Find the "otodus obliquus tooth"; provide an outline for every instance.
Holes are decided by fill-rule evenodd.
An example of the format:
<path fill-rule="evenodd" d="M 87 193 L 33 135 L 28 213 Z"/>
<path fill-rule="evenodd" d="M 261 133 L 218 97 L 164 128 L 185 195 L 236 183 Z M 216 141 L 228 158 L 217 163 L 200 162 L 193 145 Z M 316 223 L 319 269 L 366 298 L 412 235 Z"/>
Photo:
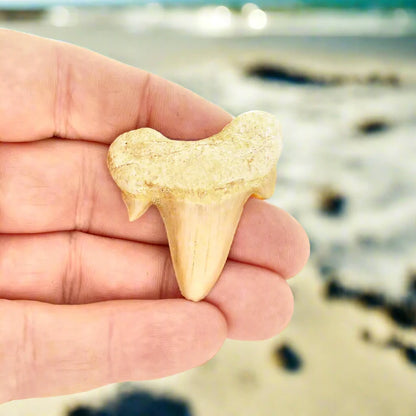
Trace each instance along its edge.
<path fill-rule="evenodd" d="M 112 176 L 122 192 L 123 199 L 127 207 L 130 221 L 137 219 L 153 204 L 157 206 L 166 227 L 172 260 L 179 287 L 184 297 L 194 301 L 204 298 L 215 284 L 225 264 L 244 205 L 249 197 L 268 198 L 273 194 L 276 178 L 276 164 L 280 154 L 282 145 L 279 126 L 274 116 L 265 112 L 253 111 L 237 116 L 220 133 L 199 141 L 181 141 L 168 139 L 153 129 L 143 128 L 122 134 L 111 144 L 108 155 L 108 165 Z"/>

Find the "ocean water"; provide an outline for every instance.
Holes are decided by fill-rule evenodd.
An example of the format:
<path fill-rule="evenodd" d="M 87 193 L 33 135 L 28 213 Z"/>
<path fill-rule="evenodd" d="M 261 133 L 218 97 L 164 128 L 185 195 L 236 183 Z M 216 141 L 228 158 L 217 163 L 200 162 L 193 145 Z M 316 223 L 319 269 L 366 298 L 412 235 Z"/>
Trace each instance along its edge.
<path fill-rule="evenodd" d="M 258 0 L 254 2 L 260 7 L 266 9 L 277 9 L 327 8 L 348 9 L 359 9 L 363 10 L 368 9 L 416 9 L 416 4 L 414 0 Z M 125 5 L 144 5 L 150 2 L 143 0 L 0 0 L 0 7 L 17 8 L 31 8 L 48 7 L 56 5 L 79 6 Z M 192 6 L 215 5 L 224 5 L 235 8 L 240 8 L 249 1 L 241 0 L 160 0 L 156 3 L 172 6 Z"/>

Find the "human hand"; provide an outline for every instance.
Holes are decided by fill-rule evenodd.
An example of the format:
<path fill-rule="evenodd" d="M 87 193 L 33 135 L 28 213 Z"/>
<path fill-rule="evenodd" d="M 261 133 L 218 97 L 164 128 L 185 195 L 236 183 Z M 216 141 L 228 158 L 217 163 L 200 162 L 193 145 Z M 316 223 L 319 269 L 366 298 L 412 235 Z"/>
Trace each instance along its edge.
<path fill-rule="evenodd" d="M 226 266 L 217 284 L 205 300 L 195 303 L 181 298 L 171 264 L 165 231 L 159 213 L 153 207 L 137 221 L 130 223 L 118 189 L 107 170 L 106 157 L 109 144 L 122 132 L 145 126 L 160 130 L 165 136 L 178 139 L 203 138 L 220 130 L 231 118 L 229 114 L 185 89 L 155 76 L 71 45 L 0 29 L 0 397 L 0 401 L 69 393 L 121 381 L 151 379 L 177 373 L 201 364 L 213 356 L 227 337 L 244 340 L 264 339 L 279 333 L 289 321 L 293 308 L 292 294 L 285 280 L 301 270 L 309 256 L 309 244 L 305 232 L 289 214 L 263 201 L 250 199 L 245 207 Z"/>

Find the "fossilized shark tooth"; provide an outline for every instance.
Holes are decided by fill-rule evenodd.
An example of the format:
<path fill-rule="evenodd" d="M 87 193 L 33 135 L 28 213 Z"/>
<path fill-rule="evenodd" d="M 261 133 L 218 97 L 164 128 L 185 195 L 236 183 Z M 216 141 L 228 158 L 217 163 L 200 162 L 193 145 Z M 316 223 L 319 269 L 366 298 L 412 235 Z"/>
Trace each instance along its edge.
<path fill-rule="evenodd" d="M 249 197 L 268 198 L 273 194 L 276 180 L 276 164 L 281 152 L 282 143 L 278 121 L 272 114 L 253 110 L 236 117 L 219 133 L 205 139 L 194 141 L 170 140 L 157 131 L 149 128 L 143 128 L 122 134 L 111 145 L 108 154 L 108 166 L 114 180 L 121 190 L 127 208 L 130 221 L 137 219 L 153 204 L 158 208 L 166 228 L 172 261 L 179 286 L 184 297 L 194 301 L 203 299 L 215 284 L 221 273 L 229 253 L 233 238 L 245 203 Z"/>

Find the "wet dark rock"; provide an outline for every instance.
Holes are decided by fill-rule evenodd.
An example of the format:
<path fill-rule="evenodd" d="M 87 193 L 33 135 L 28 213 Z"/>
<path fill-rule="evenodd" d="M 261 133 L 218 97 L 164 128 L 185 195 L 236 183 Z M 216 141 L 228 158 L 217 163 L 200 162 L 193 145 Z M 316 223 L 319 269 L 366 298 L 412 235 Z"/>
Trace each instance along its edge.
<path fill-rule="evenodd" d="M 158 400 L 157 408 L 157 412 L 153 412 L 155 416 L 192 416 L 188 407 L 184 402 L 174 401 L 171 399 L 166 398 L 162 398 Z"/>
<path fill-rule="evenodd" d="M 337 191 L 331 190 L 324 190 L 320 196 L 320 200 L 319 207 L 322 212 L 330 216 L 338 216 L 342 215 L 345 211 L 346 206 L 347 202 L 346 197 Z"/>
<path fill-rule="evenodd" d="M 314 74 L 307 70 L 305 71 L 288 66 L 272 63 L 266 63 L 258 63 L 248 67 L 245 72 L 247 76 L 259 78 L 265 81 L 283 82 L 298 85 L 329 86 L 353 83 L 376 85 L 385 85 L 395 87 L 400 84 L 400 80 L 398 76 L 394 74 L 383 74 L 375 73 L 368 75 L 356 75 L 332 74 L 322 75 Z"/>
<path fill-rule="evenodd" d="M 405 328 L 409 328 L 415 326 L 416 326 L 416 302 L 409 299 L 402 300 L 402 302 L 394 303 L 388 306 L 388 313 L 391 318 L 399 325 Z"/>
<path fill-rule="evenodd" d="M 191 412 L 187 404 L 181 400 L 164 397 L 156 397 L 146 392 L 136 391 L 134 392 L 122 393 L 119 397 L 112 401 L 110 401 L 101 408 L 95 409 L 83 406 L 71 410 L 67 416 L 191 416 Z"/>
<path fill-rule="evenodd" d="M 379 308 L 385 313 L 398 325 L 405 328 L 409 328 L 416 327 L 416 298 L 410 294 L 398 301 L 388 301 L 382 293 L 381 293 L 370 290 L 358 290 L 345 287 L 336 279 L 332 279 L 327 282 L 324 288 L 324 296 L 328 299 L 334 300 L 339 299 L 344 299 L 355 300 L 361 305 L 367 308 Z"/>
<path fill-rule="evenodd" d="M 334 279 L 328 282 L 325 289 L 325 297 L 328 299 L 352 299 L 356 297 L 356 291 L 345 287 L 338 281 L 338 280 Z"/>
<path fill-rule="evenodd" d="M 132 415 L 134 411 L 139 414 L 142 412 L 149 412 L 154 404 L 154 400 L 153 396 L 148 393 L 144 392 L 136 392 L 124 395 L 118 400 L 114 404 L 114 415 Z"/>
<path fill-rule="evenodd" d="M 326 293 L 326 298 L 334 299 L 339 298 L 344 298 L 345 296 L 345 292 L 344 288 L 338 281 L 334 280 L 333 280 L 327 283 L 326 290 L 325 295 Z"/>
<path fill-rule="evenodd" d="M 291 346 L 287 344 L 283 344 L 277 348 L 274 353 L 275 357 L 281 366 L 286 370 L 290 372 L 296 372 L 300 370 L 303 364 L 302 360 L 300 356 Z"/>
<path fill-rule="evenodd" d="M 88 407 L 82 406 L 81 406 L 69 411 L 68 416 L 96 416 L 95 410 Z"/>
<path fill-rule="evenodd" d="M 357 299 L 360 304 L 368 308 L 378 308 L 384 306 L 386 301 L 384 296 L 380 293 L 368 291 L 364 292 L 362 292 L 357 294 Z"/>
<path fill-rule="evenodd" d="M 408 278 L 407 291 L 410 296 L 416 296 L 416 272 L 413 272 L 409 274 Z"/>
<path fill-rule="evenodd" d="M 329 84 L 325 79 L 306 74 L 291 68 L 284 67 L 284 66 L 269 64 L 259 64 L 251 67 L 247 69 L 247 75 L 252 77 L 256 77 L 268 81 L 274 81 L 283 82 L 300 85 L 316 85 L 321 86 Z"/>
<path fill-rule="evenodd" d="M 393 335 L 385 341 L 380 343 L 377 342 L 376 345 L 383 346 L 389 348 L 398 350 L 410 364 L 416 366 L 416 347 L 413 345 L 407 345 L 400 340 L 397 336 Z M 368 330 L 363 330 L 362 335 L 362 339 L 367 342 L 372 342 L 371 336 Z"/>
<path fill-rule="evenodd" d="M 408 362 L 413 365 L 416 366 L 416 347 L 414 346 L 408 346 L 403 349 L 403 351 L 404 355 Z"/>
<path fill-rule="evenodd" d="M 390 126 L 388 122 L 384 120 L 380 119 L 371 119 L 369 120 L 365 120 L 361 122 L 357 125 L 357 128 L 360 133 L 369 135 L 370 134 L 378 133 L 383 132 L 389 129 Z"/>

